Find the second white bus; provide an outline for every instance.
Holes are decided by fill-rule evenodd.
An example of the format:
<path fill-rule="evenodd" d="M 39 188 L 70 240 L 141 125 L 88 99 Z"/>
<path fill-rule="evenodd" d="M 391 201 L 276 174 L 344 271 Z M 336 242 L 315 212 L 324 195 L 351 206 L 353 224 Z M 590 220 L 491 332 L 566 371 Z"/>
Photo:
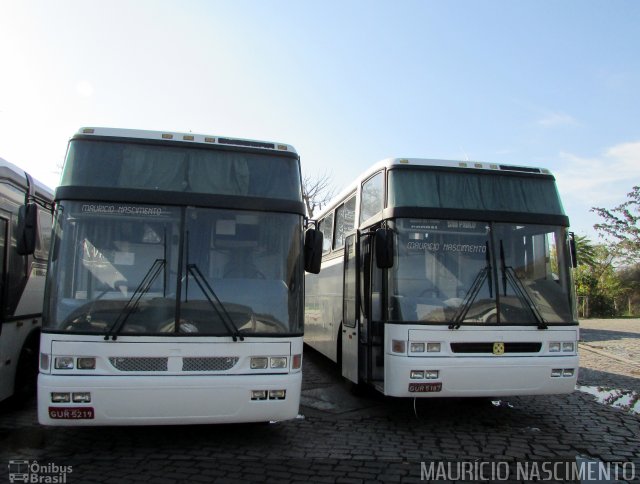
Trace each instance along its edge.
<path fill-rule="evenodd" d="M 318 215 L 319 227 L 324 234 L 322 273 L 306 275 L 305 342 L 340 365 L 343 376 L 357 384 L 369 384 L 386 395 L 404 397 L 473 397 L 560 393 L 573 392 L 578 372 L 578 329 L 572 284 L 569 221 L 562 208 L 553 176 L 546 169 L 481 163 L 416 159 L 388 159 L 370 168 Z"/>

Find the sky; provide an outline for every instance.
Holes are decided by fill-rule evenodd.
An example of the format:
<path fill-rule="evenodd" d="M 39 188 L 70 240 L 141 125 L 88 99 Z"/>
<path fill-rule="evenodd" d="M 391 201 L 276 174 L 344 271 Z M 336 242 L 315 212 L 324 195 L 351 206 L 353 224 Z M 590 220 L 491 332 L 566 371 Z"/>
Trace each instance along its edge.
<path fill-rule="evenodd" d="M 491 162 L 545 167 L 553 171 L 574 232 L 598 240 L 592 225 L 600 221 L 590 207 L 614 207 L 624 201 L 640 177 L 640 1 L 539 0 L 505 1 L 421 0 L 261 0 L 149 0 L 100 2 L 88 0 L 0 0 L 0 156 L 24 169 L 49 186 L 56 187 L 68 140 L 81 126 L 101 126 L 210 134 L 282 142 L 293 145 L 301 156 L 303 173 L 313 176 L 329 175 L 337 193 L 375 162 L 391 156 Z"/>

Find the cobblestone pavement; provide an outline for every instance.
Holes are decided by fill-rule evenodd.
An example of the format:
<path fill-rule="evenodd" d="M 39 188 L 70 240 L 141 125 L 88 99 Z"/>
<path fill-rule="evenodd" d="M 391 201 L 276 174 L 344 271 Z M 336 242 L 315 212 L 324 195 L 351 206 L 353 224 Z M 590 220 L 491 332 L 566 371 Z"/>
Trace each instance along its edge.
<path fill-rule="evenodd" d="M 301 416 L 295 420 L 270 424 L 101 428 L 45 428 L 37 424 L 34 402 L 23 410 L 0 409 L 0 483 L 10 476 L 4 463 L 21 458 L 42 466 L 72 466 L 72 472 L 66 475 L 66 483 L 104 482 L 109 483 L 136 482 L 164 483 L 177 482 L 420 482 L 422 462 L 448 460 L 516 462 L 560 459 L 572 461 L 579 457 L 607 462 L 620 461 L 635 463 L 635 479 L 640 480 L 640 416 L 597 403 L 591 395 L 577 391 L 569 395 L 518 397 L 492 402 L 488 400 L 419 400 L 389 399 L 374 393 L 354 397 L 328 360 L 306 348 Z M 640 377 L 622 362 L 581 348 L 583 365 L 578 379 L 582 385 L 599 385 L 604 382 L 617 388 L 639 389 Z M 585 343 L 599 346 L 621 356 L 620 341 L 631 339 L 626 357 L 636 355 L 638 329 L 630 322 L 623 323 L 632 327 L 589 321 L 583 327 L 582 336 Z"/>
<path fill-rule="evenodd" d="M 581 342 L 580 347 L 581 369 L 579 383 L 586 385 L 602 386 L 634 391 L 640 394 L 640 319 L 614 319 L 610 320 L 596 319 L 581 320 Z"/>

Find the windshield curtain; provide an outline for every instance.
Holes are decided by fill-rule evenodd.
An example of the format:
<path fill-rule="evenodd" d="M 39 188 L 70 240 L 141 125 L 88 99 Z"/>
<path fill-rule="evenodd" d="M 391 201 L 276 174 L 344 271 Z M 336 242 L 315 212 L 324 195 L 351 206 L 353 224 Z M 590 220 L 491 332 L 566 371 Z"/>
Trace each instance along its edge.
<path fill-rule="evenodd" d="M 63 201 L 58 205 L 50 269 L 48 273 L 44 328 L 76 333 L 168 335 L 178 333 L 196 335 L 267 334 L 298 334 L 302 332 L 302 312 L 301 216 L 258 212 L 105 203 L 101 204 Z"/>
<path fill-rule="evenodd" d="M 225 150 L 217 148 L 203 148 L 88 140 L 73 140 L 70 144 L 62 175 L 61 186 L 85 186 L 114 187 L 228 195 L 247 196 L 301 201 L 301 185 L 298 159 L 293 157 Z"/>
<path fill-rule="evenodd" d="M 389 170 L 389 207 L 417 207 L 463 209 L 550 214 L 563 215 L 564 211 L 553 179 L 549 177 L 518 176 L 494 173 L 467 173 L 440 171 L 400 169 Z"/>
<path fill-rule="evenodd" d="M 575 321 L 568 261 L 567 232 L 563 227 L 466 221 L 410 219 L 399 219 L 391 223 L 397 237 L 396 262 L 390 273 L 389 316 L 392 321 L 461 324 L 497 324 L 526 325 L 567 324 Z"/>

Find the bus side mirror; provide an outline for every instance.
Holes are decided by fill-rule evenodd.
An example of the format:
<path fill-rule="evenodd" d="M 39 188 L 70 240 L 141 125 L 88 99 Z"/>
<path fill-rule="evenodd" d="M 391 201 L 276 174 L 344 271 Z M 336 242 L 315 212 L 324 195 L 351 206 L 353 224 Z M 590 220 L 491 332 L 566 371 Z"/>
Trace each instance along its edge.
<path fill-rule="evenodd" d="M 33 203 L 27 203 L 19 208 L 18 216 L 17 235 L 17 251 L 19 255 L 32 255 L 35 251 L 37 236 L 37 205 Z"/>
<path fill-rule="evenodd" d="M 323 233 L 316 229 L 309 229 L 305 232 L 304 249 L 304 265 L 305 271 L 315 274 L 319 274 L 321 267 L 322 252 L 323 244 Z"/>
<path fill-rule="evenodd" d="M 388 269 L 393 267 L 394 259 L 394 238 L 392 230 L 380 228 L 375 231 L 375 251 L 377 266 L 381 269 Z"/>
<path fill-rule="evenodd" d="M 577 260 L 577 254 L 576 247 L 575 236 L 574 232 L 570 232 L 569 235 L 569 240 L 571 260 L 571 264 L 572 268 L 577 268 L 578 265 Z"/>

